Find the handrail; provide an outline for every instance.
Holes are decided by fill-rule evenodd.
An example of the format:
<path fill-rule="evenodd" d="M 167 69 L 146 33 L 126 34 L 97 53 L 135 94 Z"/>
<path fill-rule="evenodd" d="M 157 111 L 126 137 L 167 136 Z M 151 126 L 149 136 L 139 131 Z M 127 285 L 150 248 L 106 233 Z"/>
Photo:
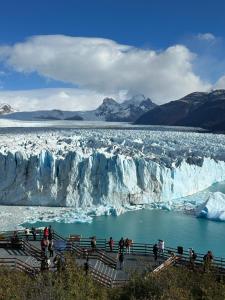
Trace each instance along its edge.
<path fill-rule="evenodd" d="M 102 284 L 107 287 L 112 287 L 117 286 L 117 287 L 125 284 L 129 281 L 125 279 L 121 280 L 118 280 L 114 279 L 111 277 L 98 270 L 96 271 L 94 267 L 93 266 L 89 266 L 90 272 L 95 280 L 101 284 Z"/>
<path fill-rule="evenodd" d="M 106 264 L 106 265 L 110 265 L 111 267 L 116 268 L 117 261 L 111 257 L 110 257 L 105 253 L 98 249 L 97 249 L 94 251 L 88 252 L 89 257 L 95 257 Z M 80 255 L 85 255 L 85 250 L 72 241 L 70 241 L 59 235 L 58 233 L 54 232 L 54 236 L 62 240 L 67 243 L 70 243 L 70 246 L 68 250 L 71 250 L 76 253 Z"/>
<path fill-rule="evenodd" d="M 131 245 L 130 252 L 133 254 L 148 255 L 152 255 L 153 244 L 139 243 L 134 243 Z M 71 249 L 77 253 L 78 253 L 82 254 L 83 252 L 82 248 L 90 248 L 90 238 L 80 238 L 80 240 L 78 241 L 74 241 L 73 244 L 73 249 Z M 106 251 L 106 253 L 109 248 L 108 244 L 106 240 L 106 239 L 97 239 L 97 249 Z M 225 269 L 225 258 L 221 257 L 216 257 L 215 255 L 213 262 L 218 268 Z M 164 255 L 165 257 L 169 257 L 171 253 L 177 253 L 177 248 L 175 248 L 167 246 L 164 250 Z M 197 256 L 197 257 L 195 261 L 197 263 L 202 263 L 203 261 L 204 254 L 196 252 Z M 188 251 L 184 249 L 182 257 L 186 259 L 189 259 L 189 253 Z M 6 237 L 11 235 L 12 237 L 13 233 L 12 231 L 10 232 L 0 232 L 0 235 L 2 235 Z M 63 240 L 68 242 L 68 240 L 54 232 L 54 233 L 53 237 L 62 239 Z M 17 231 L 18 235 L 21 236 L 25 236 L 25 235 L 24 231 Z M 114 252 L 118 252 L 118 242 L 114 242 L 117 246 L 114 247 Z M 39 232 L 42 233 L 42 231 Z"/>
<path fill-rule="evenodd" d="M 21 271 L 21 270 L 26 272 L 26 273 L 34 275 L 34 274 L 39 272 L 39 268 L 35 267 L 33 267 L 29 265 L 25 262 L 19 259 L 19 258 L 14 257 L 12 258 L 0 258 L 0 265 L 2 264 L 11 266 L 12 267 L 16 268 L 16 269 Z"/>
<path fill-rule="evenodd" d="M 44 255 L 42 251 L 29 243 L 28 241 L 22 240 L 22 246 L 23 246 L 25 251 L 27 251 L 30 255 L 34 257 L 39 261 L 41 261 L 42 260 Z"/>
<path fill-rule="evenodd" d="M 155 273 L 161 271 L 166 268 L 170 266 L 174 263 L 180 259 L 180 256 L 172 256 L 169 258 L 161 264 L 155 269 L 154 268 L 153 273 Z"/>

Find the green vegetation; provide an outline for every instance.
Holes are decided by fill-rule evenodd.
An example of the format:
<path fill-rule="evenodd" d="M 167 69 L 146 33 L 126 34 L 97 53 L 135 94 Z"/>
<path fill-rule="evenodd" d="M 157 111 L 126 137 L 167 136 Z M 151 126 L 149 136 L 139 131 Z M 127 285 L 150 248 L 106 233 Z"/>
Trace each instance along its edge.
<path fill-rule="evenodd" d="M 46 271 L 35 277 L 31 277 L 21 272 L 17 272 L 1 267 L 0 272 L 0 300 L 14 299 L 23 300 L 78 300 L 100 299 L 106 300 L 132 300 L 139 299 L 143 300 L 152 299 L 168 299 L 175 300 L 208 299 L 225 300 L 225 287 L 224 283 L 216 279 L 212 273 L 201 273 L 197 271 L 191 271 L 183 267 L 177 268 L 173 267 L 158 274 L 149 273 L 144 276 L 133 276 L 128 285 L 121 288 L 113 289 L 107 289 L 94 282 L 90 276 L 86 276 L 83 270 L 76 265 L 73 258 L 68 257 L 65 270 L 55 273 Z"/>

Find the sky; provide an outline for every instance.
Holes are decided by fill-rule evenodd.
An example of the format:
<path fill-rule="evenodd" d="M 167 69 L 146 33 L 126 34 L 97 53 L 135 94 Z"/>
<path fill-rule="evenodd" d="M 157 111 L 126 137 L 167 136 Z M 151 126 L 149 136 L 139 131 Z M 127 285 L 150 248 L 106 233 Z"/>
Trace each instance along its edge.
<path fill-rule="evenodd" d="M 38 0 L 0 0 L 0 103 L 8 103 L 18 110 L 52 109 L 77 110 L 93 109 L 101 103 L 104 97 L 112 97 L 119 101 L 130 98 L 139 93 L 151 98 L 154 102 L 160 104 L 180 98 L 191 92 L 202 91 L 225 87 L 225 0 L 206 1 L 198 0 L 193 1 L 173 0 L 168 1 L 134 0 L 88 0 L 63 0 Z"/>

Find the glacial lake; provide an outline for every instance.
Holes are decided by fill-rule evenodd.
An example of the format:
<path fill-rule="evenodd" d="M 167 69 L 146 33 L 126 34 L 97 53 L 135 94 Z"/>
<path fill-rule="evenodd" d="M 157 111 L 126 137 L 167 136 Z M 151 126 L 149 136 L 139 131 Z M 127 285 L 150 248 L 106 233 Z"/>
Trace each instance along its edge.
<path fill-rule="evenodd" d="M 70 234 L 80 234 L 84 237 L 89 237 L 95 235 L 99 238 L 109 238 L 111 235 L 115 241 L 123 237 L 127 237 L 132 239 L 137 242 L 150 243 L 156 242 L 159 238 L 165 240 L 165 245 L 173 247 L 182 246 L 186 249 L 193 247 L 197 252 L 204 253 L 209 250 L 212 250 L 214 255 L 217 256 L 225 257 L 225 222 L 217 222 L 199 218 L 191 215 L 187 215 L 179 212 L 175 212 L 159 210 L 139 210 L 137 211 L 131 211 L 119 216 L 105 216 L 95 217 L 91 223 L 56 223 L 58 222 L 48 223 L 38 222 L 34 224 L 24 224 L 24 226 L 34 227 L 41 227 L 51 225 L 59 233 L 64 236 L 68 236 Z"/>

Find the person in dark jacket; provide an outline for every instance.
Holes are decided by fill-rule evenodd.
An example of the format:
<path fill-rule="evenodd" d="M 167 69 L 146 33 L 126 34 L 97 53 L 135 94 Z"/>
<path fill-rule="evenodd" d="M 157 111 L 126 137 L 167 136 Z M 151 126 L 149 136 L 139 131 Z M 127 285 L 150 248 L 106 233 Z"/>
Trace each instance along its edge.
<path fill-rule="evenodd" d="M 157 261 L 158 255 L 158 248 L 157 244 L 154 244 L 153 248 L 153 252 L 155 261 Z"/>
<path fill-rule="evenodd" d="M 125 243 L 123 238 L 122 236 L 119 242 L 119 251 L 121 252 L 125 251 L 124 250 Z"/>
<path fill-rule="evenodd" d="M 119 258 L 118 256 L 119 260 L 119 264 L 121 271 L 123 268 L 124 260 L 124 256 L 123 252 L 119 252 Z"/>
<path fill-rule="evenodd" d="M 84 270 L 86 275 L 88 275 L 89 267 L 89 259 L 87 256 L 86 262 L 84 264 Z"/>
<path fill-rule="evenodd" d="M 108 242 L 110 248 L 110 252 L 113 252 L 114 242 L 114 241 L 111 236 Z"/>

